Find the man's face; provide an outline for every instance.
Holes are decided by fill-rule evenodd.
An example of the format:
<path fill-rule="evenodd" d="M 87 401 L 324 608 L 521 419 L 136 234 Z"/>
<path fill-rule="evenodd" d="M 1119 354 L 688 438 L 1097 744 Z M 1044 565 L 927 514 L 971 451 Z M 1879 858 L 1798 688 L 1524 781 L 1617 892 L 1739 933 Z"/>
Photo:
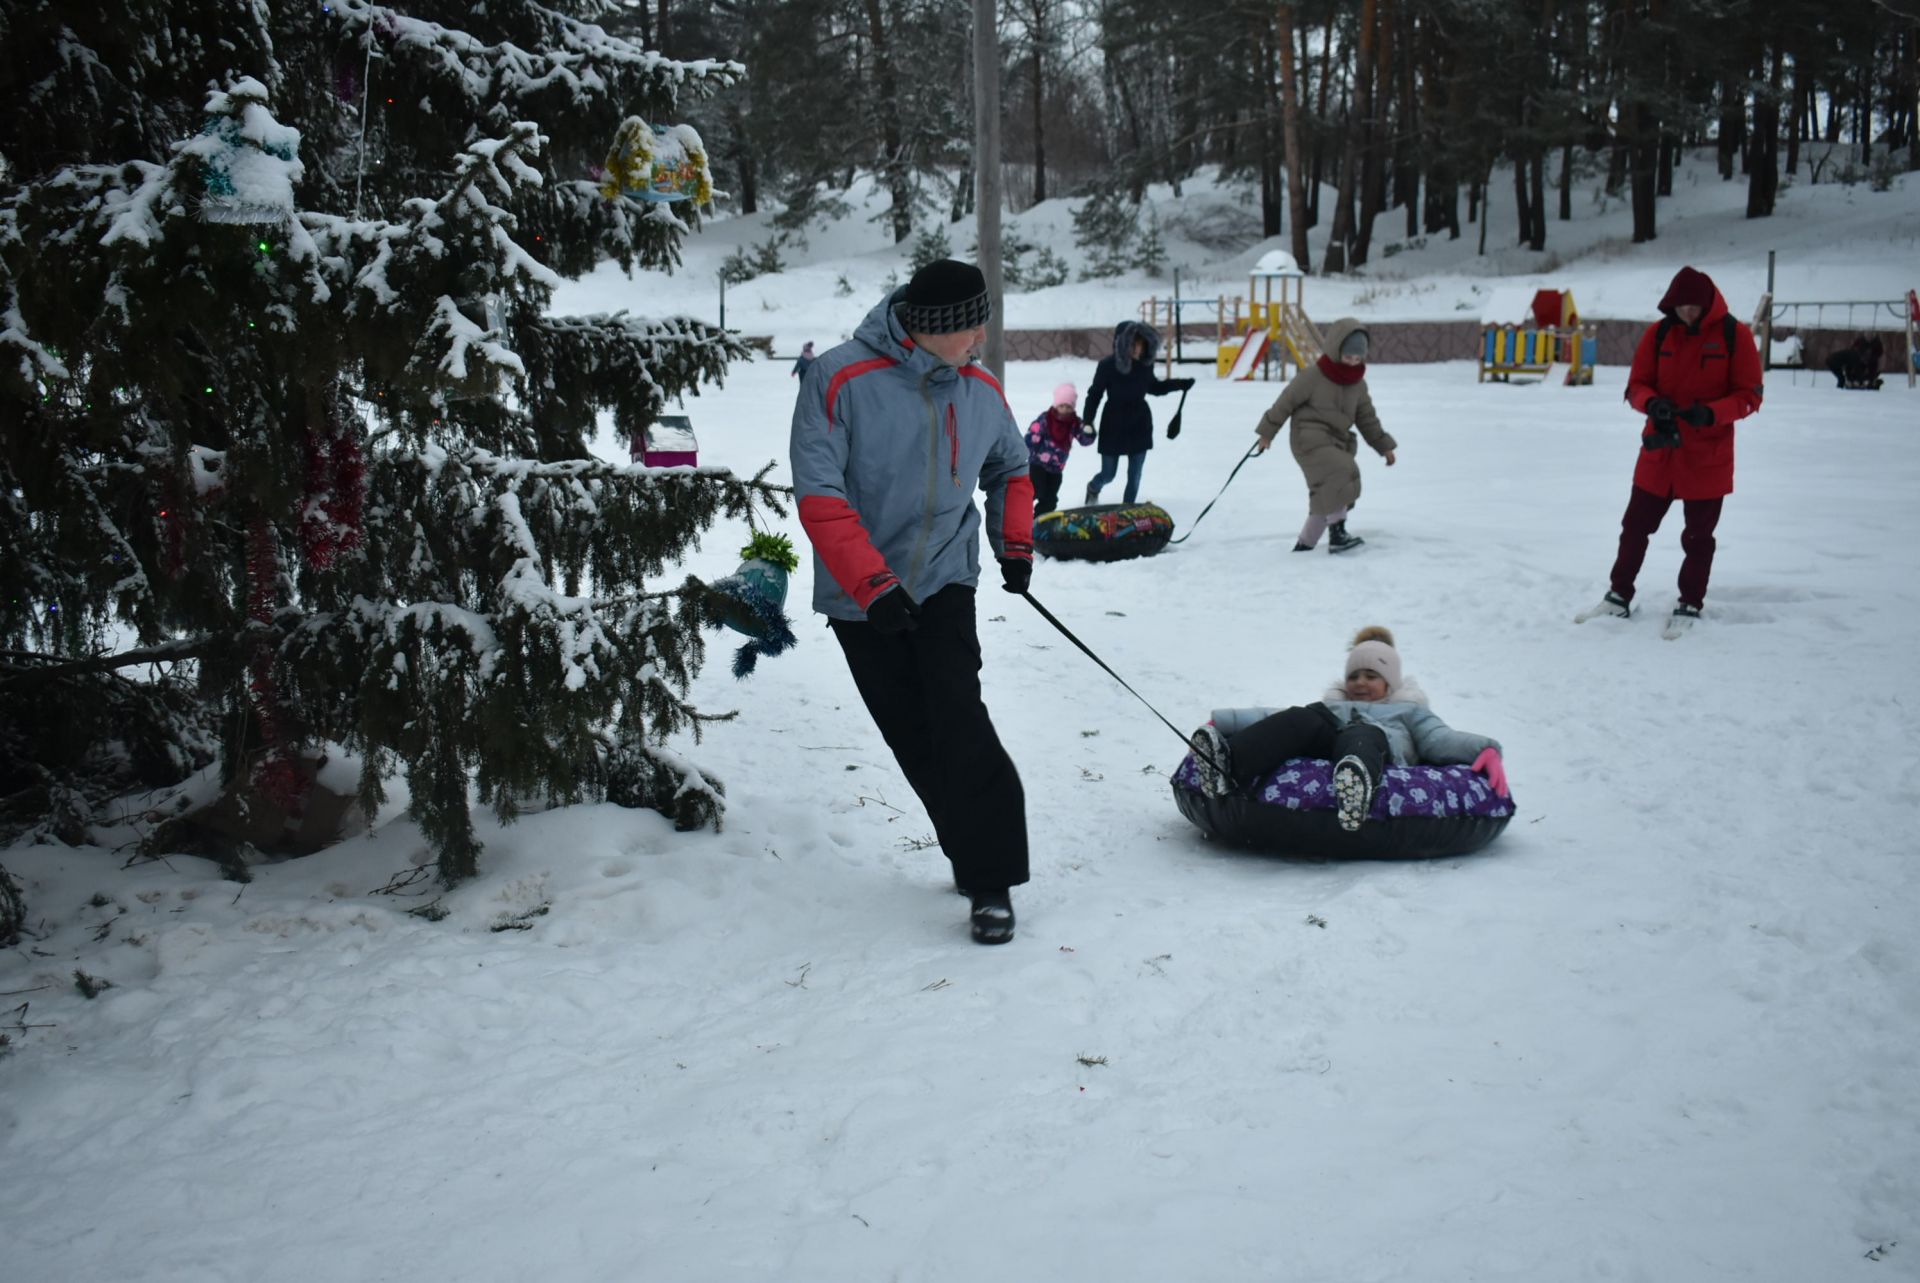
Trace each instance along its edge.
<path fill-rule="evenodd" d="M 986 326 L 982 325 L 967 330 L 944 334 L 910 334 L 916 345 L 925 349 L 946 363 L 957 367 L 965 364 L 976 350 L 984 344 L 986 337 Z"/>
<path fill-rule="evenodd" d="M 1704 310 L 1702 306 L 1695 304 L 1676 305 L 1675 312 L 1678 319 L 1684 324 L 1690 327 L 1697 324 Z"/>

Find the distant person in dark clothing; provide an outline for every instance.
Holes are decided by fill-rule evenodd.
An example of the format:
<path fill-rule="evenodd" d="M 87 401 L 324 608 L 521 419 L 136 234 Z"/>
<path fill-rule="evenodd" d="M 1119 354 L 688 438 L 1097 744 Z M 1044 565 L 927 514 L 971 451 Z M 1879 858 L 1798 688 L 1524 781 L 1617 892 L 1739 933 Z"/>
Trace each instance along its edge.
<path fill-rule="evenodd" d="M 790 376 L 803 378 L 816 359 L 813 341 L 808 341 L 804 345 L 790 372 Z"/>
<path fill-rule="evenodd" d="M 1154 375 L 1152 365 L 1162 339 L 1153 328 L 1137 321 L 1123 321 L 1115 328 L 1113 354 L 1100 360 L 1087 397 L 1083 418 L 1088 424 L 1099 422 L 1097 440 L 1102 462 L 1100 471 L 1086 489 L 1085 503 L 1096 504 L 1101 488 L 1116 477 L 1122 456 L 1127 460 L 1128 471 L 1123 500 L 1129 504 L 1137 500 L 1146 452 L 1152 448 L 1153 420 L 1145 397 L 1187 390 L 1193 386 L 1193 378 L 1162 380 Z M 1107 401 L 1104 418 L 1098 418 L 1103 398 Z"/>
<path fill-rule="evenodd" d="M 1879 338 L 1860 335 L 1849 347 L 1838 350 L 1828 360 L 1827 367 L 1836 378 L 1837 384 L 1841 389 L 1876 390 L 1883 384 L 1880 374 L 1884 353 L 1884 344 Z"/>

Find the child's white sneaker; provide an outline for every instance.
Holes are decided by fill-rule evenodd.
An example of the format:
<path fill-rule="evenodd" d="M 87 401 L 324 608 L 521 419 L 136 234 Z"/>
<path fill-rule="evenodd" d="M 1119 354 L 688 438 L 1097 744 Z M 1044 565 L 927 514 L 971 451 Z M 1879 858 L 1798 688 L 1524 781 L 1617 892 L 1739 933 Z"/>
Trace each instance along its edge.
<path fill-rule="evenodd" d="M 1373 786 L 1365 767 L 1357 757 L 1349 755 L 1336 764 L 1333 771 L 1333 787 L 1336 799 L 1336 818 L 1341 828 L 1349 832 L 1358 830 L 1371 808 Z"/>

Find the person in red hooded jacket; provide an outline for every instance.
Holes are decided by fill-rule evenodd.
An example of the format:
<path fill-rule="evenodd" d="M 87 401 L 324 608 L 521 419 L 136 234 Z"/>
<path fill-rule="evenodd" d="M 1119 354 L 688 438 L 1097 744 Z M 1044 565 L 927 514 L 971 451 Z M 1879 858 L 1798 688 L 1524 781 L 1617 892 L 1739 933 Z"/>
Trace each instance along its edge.
<path fill-rule="evenodd" d="M 1674 637 L 1700 616 L 1716 547 L 1714 534 L 1725 497 L 1733 491 L 1735 423 L 1761 407 L 1763 370 L 1751 330 L 1730 315 L 1724 299 L 1709 277 L 1689 266 L 1679 270 L 1658 307 L 1664 319 L 1648 328 L 1637 346 L 1624 399 L 1645 417 L 1638 460 L 1608 590 L 1599 605 L 1576 616 L 1576 623 L 1600 616 L 1629 617 L 1637 577 L 1652 537 L 1676 498 L 1683 505 L 1682 564 L 1678 579 L 1679 596 L 1665 633 Z"/>

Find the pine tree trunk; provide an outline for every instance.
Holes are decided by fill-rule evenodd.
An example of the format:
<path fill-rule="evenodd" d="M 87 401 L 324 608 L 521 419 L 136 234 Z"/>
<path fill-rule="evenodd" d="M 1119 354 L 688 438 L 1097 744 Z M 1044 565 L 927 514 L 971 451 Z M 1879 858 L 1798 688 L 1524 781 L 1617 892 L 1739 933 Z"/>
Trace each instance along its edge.
<path fill-rule="evenodd" d="M 1309 224 L 1306 196 L 1306 175 L 1304 171 L 1299 124 L 1299 98 L 1293 42 L 1295 34 L 1295 9 L 1292 3 L 1283 3 L 1277 6 L 1278 46 L 1281 62 L 1282 127 L 1286 169 L 1291 253 L 1303 271 L 1310 271 L 1311 265 L 1307 236 Z"/>
<path fill-rule="evenodd" d="M 1351 266 L 1359 266 L 1369 261 L 1372 232 L 1376 218 L 1386 207 L 1386 163 L 1388 151 L 1385 103 L 1392 86 L 1394 0 L 1377 0 L 1380 7 L 1373 39 L 1374 55 L 1363 83 L 1363 112 L 1365 127 L 1360 180 L 1359 217 Z"/>
<path fill-rule="evenodd" d="M 1328 274 L 1345 273 L 1348 265 L 1348 243 L 1353 237 L 1353 199 L 1358 175 L 1363 119 L 1368 107 L 1372 68 L 1372 54 L 1378 0 L 1362 0 L 1362 11 L 1359 22 L 1359 41 L 1354 66 L 1355 95 L 1347 113 L 1336 206 L 1323 270 Z"/>
<path fill-rule="evenodd" d="M 1717 154 L 1718 168 L 1723 181 L 1731 181 L 1734 175 L 1736 162 L 1741 146 L 1740 134 L 1745 123 L 1745 104 L 1736 81 L 1727 76 L 1720 85 L 1721 101 Z"/>
<path fill-rule="evenodd" d="M 879 0 L 865 0 L 865 11 L 874 54 L 875 77 L 879 98 L 876 108 L 880 126 L 883 149 L 881 167 L 892 201 L 889 216 L 896 244 L 906 241 L 912 233 L 911 185 L 904 141 L 900 123 L 904 116 L 888 39 Z M 665 0 L 661 6 L 663 34 L 665 26 Z"/>
<path fill-rule="evenodd" d="M 1659 136 L 1657 171 L 1657 195 L 1662 196 L 1671 196 L 1676 147 L 1674 137 L 1663 129 Z"/>
<path fill-rule="evenodd" d="M 1308 190 L 1310 216 L 1308 227 L 1317 226 L 1320 220 L 1322 193 L 1328 135 L 1328 110 L 1334 52 L 1334 10 L 1330 8 L 1322 34 L 1319 79 L 1317 87 L 1317 101 L 1313 118 L 1316 125 Z M 1303 30 L 1300 34 L 1302 45 L 1301 61 L 1305 63 L 1307 56 L 1307 33 Z"/>
<path fill-rule="evenodd" d="M 1807 99 L 1805 78 L 1796 59 L 1795 64 L 1793 93 L 1790 118 L 1791 123 L 1786 135 L 1786 151 L 1784 170 L 1788 175 L 1796 172 L 1799 159 L 1799 146 L 1807 112 Z"/>
<path fill-rule="evenodd" d="M 1492 161 L 1488 161 L 1484 173 L 1475 179 L 1475 186 L 1482 193 L 1483 201 L 1479 221 L 1479 237 L 1477 253 L 1481 256 L 1486 254 L 1487 231 L 1490 222 L 1491 180 Z"/>
<path fill-rule="evenodd" d="M 1517 235 L 1515 244 L 1526 246 L 1531 240 L 1532 221 L 1528 180 L 1528 165 L 1524 156 L 1516 156 L 1513 160 L 1513 180 L 1516 203 Z"/>
<path fill-rule="evenodd" d="M 1047 200 L 1045 136 L 1044 91 L 1044 69 L 1040 42 L 1035 39 L 1032 63 L 1033 95 L 1034 175 L 1033 202 L 1037 204 Z"/>
<path fill-rule="evenodd" d="M 1650 108 L 1637 101 L 1629 108 L 1633 125 L 1628 157 L 1633 221 L 1632 243 L 1638 244 L 1654 240 L 1657 236 L 1656 213 L 1657 175 L 1659 155 L 1659 133 Z"/>
<path fill-rule="evenodd" d="M 1572 176 L 1574 165 L 1574 146 L 1569 142 L 1563 146 L 1558 188 L 1558 216 L 1560 221 L 1572 221 Z"/>
<path fill-rule="evenodd" d="M 1416 90 L 1416 61 L 1417 49 L 1415 19 L 1408 5 L 1396 6 L 1400 21 L 1402 56 L 1399 61 L 1399 113 L 1394 146 L 1394 198 L 1405 210 L 1405 236 L 1410 239 L 1418 235 L 1420 229 L 1421 171 L 1415 160 L 1415 151 L 1421 128 L 1421 118 Z"/>
<path fill-rule="evenodd" d="M 1545 211 L 1545 148 L 1537 146 L 1531 159 L 1531 200 L 1530 204 L 1531 224 L 1529 247 L 1536 252 L 1545 250 L 1547 233 L 1547 217 Z"/>
<path fill-rule="evenodd" d="M 1779 182 L 1779 128 L 1783 57 L 1776 46 L 1766 89 L 1756 88 L 1749 148 L 1749 188 L 1746 214 L 1749 219 L 1773 215 Z"/>

